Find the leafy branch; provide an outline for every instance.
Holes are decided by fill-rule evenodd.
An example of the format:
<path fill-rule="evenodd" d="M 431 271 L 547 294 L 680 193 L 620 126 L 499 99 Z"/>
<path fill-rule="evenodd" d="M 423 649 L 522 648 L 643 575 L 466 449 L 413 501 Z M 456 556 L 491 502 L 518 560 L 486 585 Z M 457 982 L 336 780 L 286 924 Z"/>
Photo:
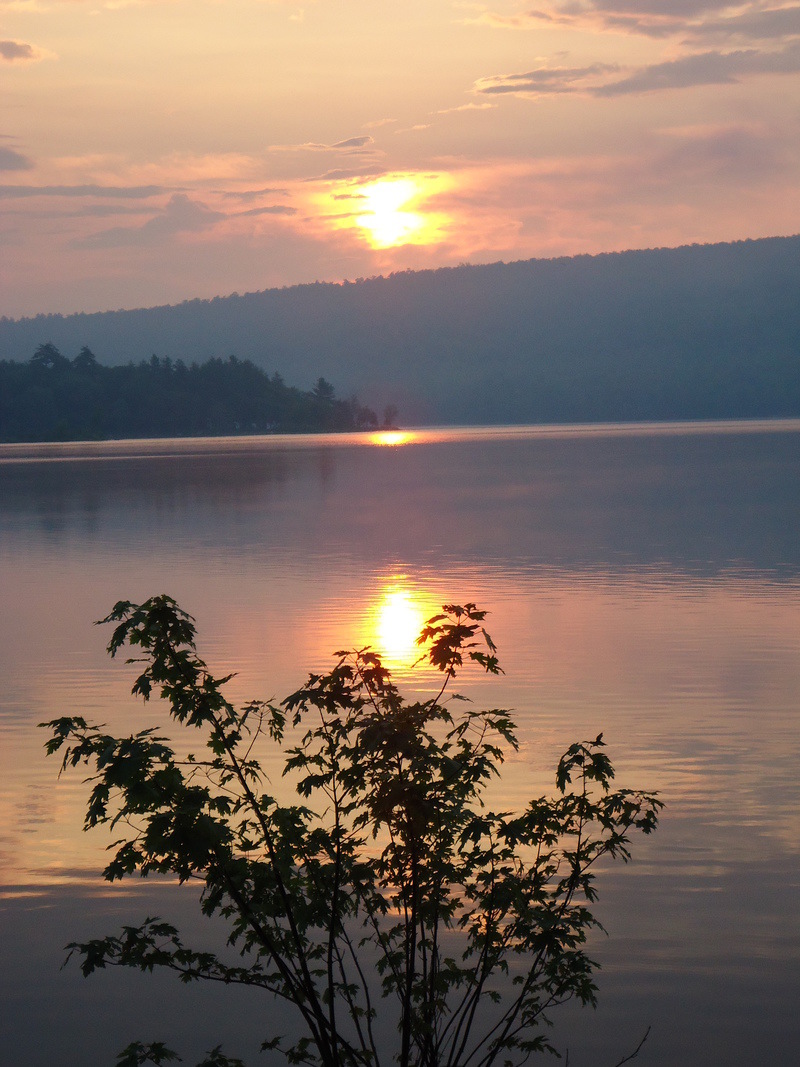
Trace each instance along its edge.
<path fill-rule="evenodd" d="M 538 1051 L 556 1051 L 546 1035 L 552 1009 L 570 999 L 595 1004 L 594 963 L 586 953 L 587 933 L 599 925 L 588 906 L 596 899 L 595 866 L 603 856 L 629 860 L 631 833 L 654 831 L 661 803 L 653 793 L 612 789 L 614 774 L 601 737 L 572 745 L 558 763 L 555 796 L 532 799 L 522 814 L 488 811 L 482 795 L 516 741 L 514 724 L 505 709 L 478 711 L 445 695 L 465 664 L 498 674 L 497 649 L 483 626 L 486 614 L 473 604 L 447 605 L 427 623 L 419 640 L 426 660 L 443 675 L 440 691 L 428 701 L 406 702 L 377 653 L 368 648 L 340 652 L 328 674 L 314 674 L 280 705 L 254 701 L 238 711 L 223 694 L 230 676 L 215 677 L 196 652 L 194 619 L 164 594 L 138 605 L 122 600 L 103 622 L 115 624 L 107 650 L 113 657 L 126 646 L 143 666 L 132 691 L 146 701 L 159 695 L 176 724 L 199 731 L 208 753 L 178 759 L 169 740 L 151 728 L 117 739 L 75 715 L 50 721 L 47 753 L 61 753 L 61 771 L 81 765 L 90 769 L 85 828 L 106 824 L 121 831 L 103 875 L 110 881 L 154 872 L 202 882 L 201 910 L 228 921 L 230 959 L 185 946 L 176 928 L 153 917 L 114 936 L 71 945 L 85 975 L 108 966 L 172 970 L 183 980 L 254 986 L 297 1009 L 294 1036 L 267 1034 L 263 1047 L 280 1051 L 289 1063 L 341 1067 L 372 1067 L 391 1060 L 403 1067 L 516 1067 Z M 284 751 L 284 773 L 294 777 L 299 804 L 276 799 L 254 752 L 268 741 Z M 164 1045 L 134 1043 L 121 1053 L 118 1064 L 166 1063 L 177 1056 Z M 397 1047 L 380 1048 L 373 1025 L 379 1010 L 397 1023 Z M 202 1065 L 238 1065 L 215 1048 Z"/>

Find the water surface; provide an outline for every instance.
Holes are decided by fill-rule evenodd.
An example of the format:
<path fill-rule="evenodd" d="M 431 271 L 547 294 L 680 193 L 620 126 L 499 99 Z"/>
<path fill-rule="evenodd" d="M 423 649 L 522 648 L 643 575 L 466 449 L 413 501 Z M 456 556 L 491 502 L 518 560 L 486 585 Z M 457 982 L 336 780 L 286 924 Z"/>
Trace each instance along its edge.
<path fill-rule="evenodd" d="M 604 872 L 599 912 L 611 935 L 594 946 L 601 962 L 599 1011 L 563 1012 L 554 1034 L 574 1066 L 613 1064 L 653 1024 L 639 1063 L 652 1065 L 790 1063 L 798 1042 L 800 839 L 800 685 L 800 424 L 746 424 L 430 431 L 402 435 L 104 443 L 74 446 L 0 446 L 0 817 L 1 1000 L 0 1063 L 113 1063 L 115 1051 L 134 1038 L 174 1040 L 188 1057 L 221 1041 L 254 1064 L 265 1010 L 255 997 L 183 988 L 167 979 L 110 973 L 84 982 L 74 967 L 59 971 L 66 940 L 104 933 L 154 912 L 187 922 L 199 938 L 211 936 L 174 889 L 149 882 L 111 890 L 99 880 L 106 840 L 79 832 L 86 791 L 77 774 L 57 781 L 36 722 L 74 712 L 127 732 L 159 716 L 128 698 L 132 669 L 105 658 L 106 633 L 90 625 L 116 602 L 167 591 L 198 618 L 201 653 L 222 672 L 239 671 L 231 686 L 235 698 L 285 696 L 343 645 L 381 646 L 406 685 L 429 691 L 431 676 L 411 672 L 407 630 L 445 601 L 472 600 L 487 608 L 506 674 L 500 679 L 462 681 L 473 699 L 513 708 L 522 743 L 493 792 L 498 803 L 511 806 L 551 787 L 555 761 L 570 742 L 604 732 L 622 784 L 661 790 L 668 807 L 657 835 L 635 843 L 633 864 Z"/>

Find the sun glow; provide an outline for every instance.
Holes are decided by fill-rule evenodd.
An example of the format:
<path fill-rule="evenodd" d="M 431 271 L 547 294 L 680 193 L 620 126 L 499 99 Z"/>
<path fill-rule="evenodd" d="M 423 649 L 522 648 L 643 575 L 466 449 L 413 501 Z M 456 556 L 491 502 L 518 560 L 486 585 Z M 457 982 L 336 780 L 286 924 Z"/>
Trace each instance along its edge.
<path fill-rule="evenodd" d="M 362 184 L 340 183 L 324 196 L 324 206 L 329 210 L 335 203 L 337 210 L 327 214 L 328 221 L 337 228 L 353 230 L 373 248 L 378 250 L 410 245 L 431 245 L 443 240 L 449 228 L 450 217 L 442 212 L 430 210 L 428 204 L 431 198 L 449 189 L 453 183 L 449 175 L 423 174 L 389 176 Z M 341 213 L 342 200 L 352 202 L 352 211 Z"/>
<path fill-rule="evenodd" d="M 403 445 L 411 443 L 417 440 L 419 435 L 411 431 L 395 430 L 381 430 L 370 433 L 370 443 L 374 445 L 385 447 L 391 447 Z"/>

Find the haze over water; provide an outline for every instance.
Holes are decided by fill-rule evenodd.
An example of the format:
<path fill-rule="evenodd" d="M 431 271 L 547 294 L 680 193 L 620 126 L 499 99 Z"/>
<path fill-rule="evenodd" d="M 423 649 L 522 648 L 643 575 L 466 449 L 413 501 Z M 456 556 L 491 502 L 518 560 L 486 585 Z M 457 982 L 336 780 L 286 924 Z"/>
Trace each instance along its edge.
<path fill-rule="evenodd" d="M 90 626 L 116 602 L 167 591 L 198 619 L 200 652 L 217 672 L 238 671 L 230 687 L 235 698 L 284 697 L 340 647 L 374 644 L 407 684 L 426 690 L 432 679 L 411 672 L 413 630 L 443 602 L 472 600 L 491 611 L 488 623 L 506 673 L 497 680 L 462 675 L 459 690 L 488 705 L 513 707 L 522 745 L 492 790 L 492 804 L 513 808 L 552 787 L 556 759 L 571 742 L 604 732 L 620 785 L 659 789 L 667 807 L 655 837 L 633 841 L 634 863 L 602 873 L 598 911 L 611 936 L 595 944 L 601 962 L 599 1010 L 557 1012 L 556 1043 L 575 1066 L 611 1064 L 654 1027 L 639 1060 L 643 1065 L 789 1063 L 798 1043 L 800 800 L 797 694 L 800 688 L 800 423 L 679 427 L 531 428 L 338 438 L 252 438 L 59 446 L 0 446 L 0 672 L 0 908 L 2 965 L 0 1063 L 104 1064 L 131 1039 L 168 1039 L 187 1057 L 217 1043 L 255 1063 L 265 1009 L 253 997 L 188 989 L 159 978 L 101 973 L 85 983 L 74 966 L 60 973 L 63 943 L 154 914 L 184 919 L 198 939 L 210 936 L 169 887 L 150 883 L 109 888 L 98 878 L 105 861 L 103 836 L 80 833 L 86 790 L 77 774 L 56 782 L 57 763 L 44 758 L 38 721 L 73 712 L 126 732 L 158 719 L 157 703 L 145 709 L 128 696 L 133 669 L 106 659 L 107 633 Z"/>

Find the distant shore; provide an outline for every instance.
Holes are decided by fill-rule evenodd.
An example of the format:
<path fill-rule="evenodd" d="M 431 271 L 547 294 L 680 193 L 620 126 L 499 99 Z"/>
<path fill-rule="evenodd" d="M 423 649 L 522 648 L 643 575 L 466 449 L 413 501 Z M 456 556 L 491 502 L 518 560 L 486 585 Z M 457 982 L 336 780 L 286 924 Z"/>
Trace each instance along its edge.
<path fill-rule="evenodd" d="M 232 356 L 197 364 L 153 356 L 147 361 L 114 367 L 101 364 L 86 345 L 71 360 L 50 342 L 39 346 L 27 363 L 0 361 L 0 442 L 59 442 L 291 433 L 344 432 L 379 428 L 380 423 L 375 411 L 359 403 L 355 395 L 341 400 L 330 382 L 320 376 L 310 391 L 288 385 L 278 373 L 270 375 L 250 362 Z M 387 406 L 382 424 L 394 423 L 397 409 Z"/>

